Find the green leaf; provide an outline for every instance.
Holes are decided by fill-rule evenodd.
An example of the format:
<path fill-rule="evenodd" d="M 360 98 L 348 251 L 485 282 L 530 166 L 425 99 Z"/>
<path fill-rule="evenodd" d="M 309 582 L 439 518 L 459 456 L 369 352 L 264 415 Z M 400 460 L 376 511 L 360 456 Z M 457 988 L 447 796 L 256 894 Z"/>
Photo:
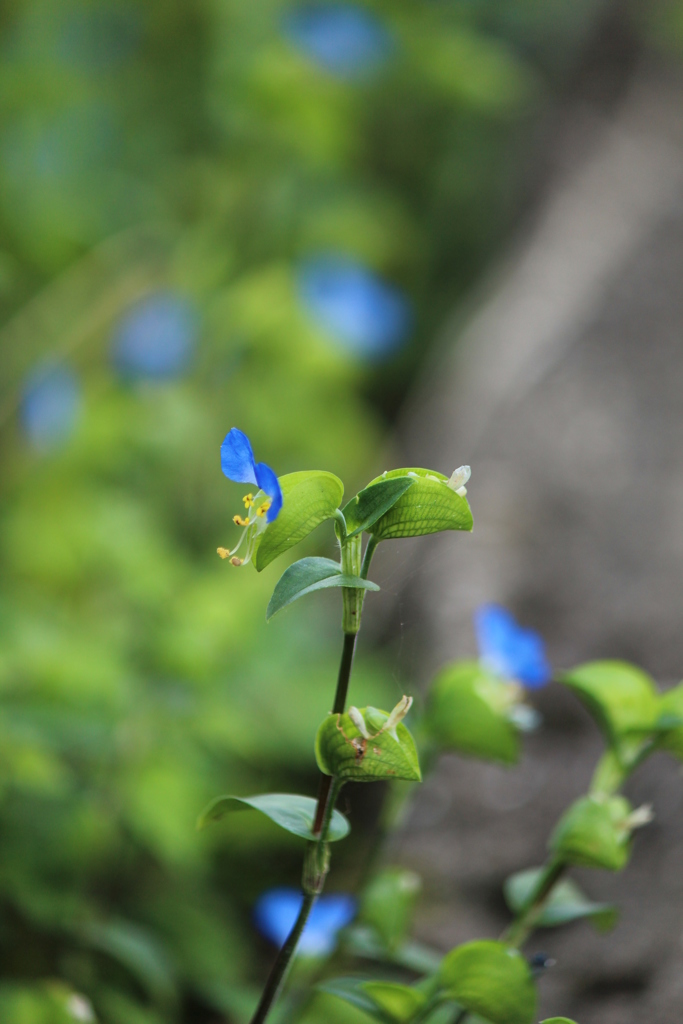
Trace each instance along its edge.
<path fill-rule="evenodd" d="M 368 884 L 362 895 L 360 919 L 373 927 L 389 950 L 394 951 L 404 942 L 410 930 L 416 901 L 421 889 L 421 879 L 415 872 L 396 867 L 385 867 Z"/>
<path fill-rule="evenodd" d="M 572 879 L 563 879 L 556 884 L 545 904 L 544 911 L 535 921 L 537 927 L 554 927 L 584 918 L 590 918 L 597 929 L 602 932 L 610 930 L 616 923 L 618 913 L 617 908 L 610 904 L 593 902 L 585 896 L 577 884 Z M 507 904 L 513 913 L 520 911 L 530 897 L 543 870 L 542 868 L 533 868 L 512 875 L 504 882 L 504 893 Z"/>
<path fill-rule="evenodd" d="M 365 739 L 348 714 L 329 714 L 320 726 L 316 739 L 316 757 L 319 768 L 323 773 L 347 780 L 370 782 L 386 779 L 402 779 L 410 781 L 421 781 L 418 756 L 414 741 L 408 729 L 400 722 L 393 731 L 379 731 L 382 722 L 389 718 L 389 714 L 374 708 L 359 709 L 362 716 L 375 720 L 370 739 Z"/>
<path fill-rule="evenodd" d="M 440 746 L 469 755 L 510 764 L 517 761 L 519 754 L 518 732 L 507 713 L 515 692 L 510 684 L 489 673 L 477 662 L 458 662 L 447 666 L 437 675 L 432 688 L 427 709 L 426 724 L 431 734 Z"/>
<path fill-rule="evenodd" d="M 313 825 L 317 803 L 315 799 L 295 794 L 270 793 L 251 797 L 221 796 L 210 803 L 200 816 L 197 827 L 202 828 L 211 821 L 218 820 L 230 812 L 249 810 L 256 810 L 270 818 L 273 822 L 292 834 L 311 840 L 316 839 L 311 830 Z M 328 841 L 335 841 L 345 838 L 350 830 L 349 822 L 339 811 L 334 810 L 328 836 Z"/>
<path fill-rule="evenodd" d="M 375 522 L 371 532 L 380 540 L 419 536 L 449 530 L 460 530 L 471 531 L 473 526 L 472 514 L 467 501 L 448 486 L 448 478 L 442 474 L 426 469 L 412 468 L 391 471 L 372 481 L 367 489 L 383 481 L 407 477 L 413 480 L 413 485 L 394 503 L 390 509 Z"/>
<path fill-rule="evenodd" d="M 565 1017 L 551 1017 L 553 1018 L 548 1018 L 541 1022 L 541 1024 L 576 1024 L 576 1022 L 569 1018 Z"/>
<path fill-rule="evenodd" d="M 448 994 L 469 1011 L 479 1014 L 494 1024 L 531 1024 L 535 1015 L 536 1005 L 536 991 L 528 964 L 518 950 L 510 948 L 500 942 L 487 940 L 473 942 L 457 947 L 445 956 L 440 969 L 440 979 Z"/>
<path fill-rule="evenodd" d="M 580 798 L 565 813 L 556 827 L 550 839 L 549 848 L 571 864 L 617 871 L 624 867 L 629 858 L 631 829 L 629 823 L 632 807 L 626 798 L 619 796 L 607 797 L 601 793 Z"/>
<path fill-rule="evenodd" d="M 296 562 L 285 571 L 275 587 L 266 612 L 266 620 L 294 601 L 317 590 L 342 587 L 347 587 L 372 591 L 379 591 L 379 585 L 360 577 L 342 574 L 339 564 L 330 559 L 319 557 L 306 557 Z"/>
<path fill-rule="evenodd" d="M 352 537 L 374 525 L 378 519 L 388 511 L 396 502 L 414 483 L 413 477 L 401 476 L 389 479 L 381 479 L 377 482 L 369 485 L 348 502 L 342 510 L 346 520 L 347 528 L 347 536 Z"/>
<path fill-rule="evenodd" d="M 660 734 L 657 745 L 676 756 L 679 760 L 683 760 L 683 682 L 664 693 L 659 699 L 659 713 L 657 724 Z"/>
<path fill-rule="evenodd" d="M 124 920 L 110 920 L 102 922 L 91 921 L 78 927 L 77 932 L 80 939 L 90 947 L 106 954 L 127 968 L 153 998 L 159 1000 L 172 1000 L 176 994 L 176 989 L 172 966 L 168 960 L 163 949 L 153 935 L 138 925 Z"/>
<path fill-rule="evenodd" d="M 364 990 L 364 984 L 362 980 L 354 978 L 338 978 L 326 980 L 316 986 L 318 990 L 334 996 L 363 1011 L 382 1024 L 395 1024 L 396 1018 L 393 1017 L 377 1003 Z"/>
<path fill-rule="evenodd" d="M 343 485 L 341 480 L 333 474 L 325 471 L 304 471 L 281 476 L 279 480 L 283 495 L 283 506 L 276 520 L 268 526 L 257 543 L 254 558 L 254 565 L 259 572 L 281 554 L 301 541 L 319 525 L 333 516 L 343 497 Z"/>
<path fill-rule="evenodd" d="M 647 674 L 638 668 L 625 662 L 605 660 L 588 663 L 577 667 L 562 676 L 562 681 L 577 694 L 593 715 L 609 742 L 623 756 L 627 756 L 655 729 L 658 712 L 658 696 L 652 680 Z"/>
<path fill-rule="evenodd" d="M 434 974 L 439 968 L 442 958 L 441 953 L 424 944 L 410 940 L 403 943 L 395 950 L 389 949 L 373 927 L 360 923 L 351 926 L 344 931 L 344 949 L 353 956 L 396 964 L 419 974 Z"/>
<path fill-rule="evenodd" d="M 407 1022 L 425 1005 L 427 998 L 423 992 L 399 983 L 379 981 L 370 981 L 362 984 L 362 989 L 380 1009 L 386 1013 L 392 1021 Z"/>

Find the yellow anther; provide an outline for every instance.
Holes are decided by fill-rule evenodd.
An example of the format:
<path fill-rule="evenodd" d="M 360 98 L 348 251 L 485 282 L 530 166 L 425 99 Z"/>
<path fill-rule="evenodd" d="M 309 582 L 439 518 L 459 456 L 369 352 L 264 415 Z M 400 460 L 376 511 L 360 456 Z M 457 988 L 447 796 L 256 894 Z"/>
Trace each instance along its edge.
<path fill-rule="evenodd" d="M 243 518 L 236 514 L 233 518 L 233 522 L 237 525 L 241 527 L 245 527 L 249 525 L 249 518 Z"/>
<path fill-rule="evenodd" d="M 230 560 L 232 565 L 237 567 L 242 565 L 243 564 L 243 560 L 241 558 L 237 557 L 232 557 Z"/>
<path fill-rule="evenodd" d="M 230 551 L 222 547 L 218 547 L 217 550 L 218 555 L 223 559 L 227 559 L 230 555 Z"/>
<path fill-rule="evenodd" d="M 246 509 L 249 509 L 253 504 L 253 495 L 250 493 L 243 497 L 243 501 Z"/>
<path fill-rule="evenodd" d="M 271 502 L 267 501 L 262 504 L 257 510 L 256 514 L 260 517 L 263 517 L 271 506 Z"/>

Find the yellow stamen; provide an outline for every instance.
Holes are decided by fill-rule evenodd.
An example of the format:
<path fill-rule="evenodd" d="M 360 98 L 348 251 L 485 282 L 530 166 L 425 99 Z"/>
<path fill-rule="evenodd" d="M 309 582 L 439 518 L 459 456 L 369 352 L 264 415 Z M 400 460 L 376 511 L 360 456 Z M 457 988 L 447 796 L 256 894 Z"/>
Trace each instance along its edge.
<path fill-rule="evenodd" d="M 242 565 L 243 564 L 243 560 L 238 557 L 232 557 L 230 560 L 232 565 L 237 567 Z"/>
<path fill-rule="evenodd" d="M 253 504 L 253 495 L 250 493 L 243 497 L 243 501 L 246 509 L 249 509 Z"/>
<path fill-rule="evenodd" d="M 237 526 L 245 527 L 249 525 L 249 518 L 243 518 L 238 515 L 233 516 L 233 521 Z"/>
<path fill-rule="evenodd" d="M 222 547 L 218 547 L 217 550 L 218 555 L 223 559 L 227 559 L 230 555 L 230 551 Z"/>
<path fill-rule="evenodd" d="M 256 514 L 260 517 L 263 517 L 271 506 L 271 502 L 267 501 L 262 504 L 257 510 Z"/>

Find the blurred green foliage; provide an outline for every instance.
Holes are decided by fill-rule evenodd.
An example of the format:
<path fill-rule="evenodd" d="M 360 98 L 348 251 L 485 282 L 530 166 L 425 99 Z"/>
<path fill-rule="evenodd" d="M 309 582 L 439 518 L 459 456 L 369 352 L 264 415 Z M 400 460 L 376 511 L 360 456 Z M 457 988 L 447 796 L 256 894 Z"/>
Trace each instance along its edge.
<path fill-rule="evenodd" d="M 216 546 L 234 544 L 241 492 L 219 474 L 218 444 L 233 424 L 248 431 L 258 455 L 281 473 L 307 468 L 331 469 L 346 481 L 349 495 L 376 472 L 384 428 L 376 408 L 392 409 L 442 315 L 475 277 L 512 222 L 520 192 L 529 127 L 576 57 L 603 5 L 599 1 L 383 0 L 361 5 L 384 25 L 390 43 L 381 65 L 355 79 L 330 73 L 283 29 L 291 0 L 206 0 L 10 0 L 0 15 L 0 404 L 1 456 L 0 579 L 0 1017 L 4 1024 L 49 1024 L 88 1019 L 82 992 L 104 1024 L 163 1024 L 242 1018 L 262 969 L 248 914 L 254 898 L 269 883 L 294 880 L 298 843 L 255 814 L 197 836 L 197 813 L 215 793 L 310 787 L 315 730 L 328 707 L 335 672 L 334 595 L 265 626 L 265 606 L 281 566 L 240 573 L 215 557 Z M 408 347 L 379 369 L 364 364 L 301 307 L 296 276 L 300 260 L 328 251 L 355 259 L 405 292 L 416 310 Z M 197 344 L 188 373 L 168 380 L 124 380 L 111 362 L 111 342 L 124 314 L 157 293 L 182 296 L 197 314 Z M 83 388 L 82 405 L 69 438 L 45 449 L 30 443 L 20 411 L 26 375 L 48 355 L 73 369 Z M 366 656 L 353 683 L 358 702 L 392 707 L 397 689 L 382 666 Z M 309 550 L 332 543 L 329 530 Z"/>

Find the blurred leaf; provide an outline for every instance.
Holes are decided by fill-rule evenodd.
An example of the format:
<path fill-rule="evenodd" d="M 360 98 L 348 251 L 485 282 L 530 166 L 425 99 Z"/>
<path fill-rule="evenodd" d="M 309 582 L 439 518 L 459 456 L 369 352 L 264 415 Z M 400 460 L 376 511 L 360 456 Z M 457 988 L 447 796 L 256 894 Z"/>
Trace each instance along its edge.
<path fill-rule="evenodd" d="M 362 578 L 341 573 L 340 565 L 330 559 L 318 557 L 308 557 L 299 560 L 287 569 L 276 585 L 267 608 L 266 616 L 267 620 L 289 604 L 303 596 L 322 589 L 349 587 L 356 589 L 379 591 L 379 585 Z"/>
<path fill-rule="evenodd" d="M 249 798 L 229 796 L 218 797 L 208 805 L 199 818 L 198 827 L 201 828 L 210 822 L 221 819 L 226 813 L 251 809 L 259 811 L 288 832 L 306 839 L 315 840 L 312 830 L 317 804 L 315 799 L 294 794 L 265 794 Z M 345 838 L 351 829 L 347 819 L 336 809 L 333 814 L 328 835 L 328 841 L 335 841 Z"/>
<path fill-rule="evenodd" d="M 598 794 L 580 798 L 565 812 L 549 840 L 549 848 L 558 856 L 572 864 L 616 871 L 620 870 L 629 862 L 631 829 L 628 821 L 633 808 L 625 797 L 618 796 L 607 797 Z"/>
<path fill-rule="evenodd" d="M 467 501 L 448 486 L 448 477 L 431 470 L 415 468 L 389 471 L 371 482 L 366 490 L 381 482 L 398 478 L 412 479 L 413 485 L 392 506 L 389 511 L 376 521 L 371 532 L 380 540 L 418 536 L 449 530 L 460 530 L 471 531 L 473 526 L 472 515 Z"/>
<path fill-rule="evenodd" d="M 362 980 L 353 978 L 338 978 L 324 981 L 317 986 L 320 991 L 336 997 L 363 1011 L 382 1024 L 395 1024 L 396 1018 L 372 998 L 365 990 L 365 986 Z"/>
<path fill-rule="evenodd" d="M 535 919 L 535 927 L 554 927 L 583 918 L 590 918 L 598 931 L 603 932 L 611 930 L 615 926 L 619 913 L 615 906 L 605 903 L 595 903 L 587 898 L 576 883 L 570 879 L 562 879 L 554 887 L 540 916 Z M 517 873 L 509 877 L 504 884 L 504 893 L 507 904 L 513 913 L 517 913 L 530 897 L 543 870 L 534 868 Z"/>
<path fill-rule="evenodd" d="M 446 955 L 441 965 L 440 980 L 447 993 L 469 1011 L 479 1014 L 494 1024 L 531 1024 L 535 1016 L 536 1004 L 536 991 L 529 967 L 525 959 L 517 950 L 495 941 L 476 941 L 457 947 Z"/>
<path fill-rule="evenodd" d="M 426 996 L 420 991 L 402 984 L 391 982 L 369 981 L 362 983 L 363 991 L 369 995 L 372 1001 L 394 1021 L 403 1022 L 410 1021 L 424 1006 L 426 1002 Z"/>
<path fill-rule="evenodd" d="M 426 727 L 439 745 L 465 754 L 510 764 L 515 763 L 519 755 L 518 731 L 507 713 L 515 694 L 509 683 L 491 674 L 479 662 L 457 662 L 447 666 L 438 673 L 431 688 L 425 721 Z"/>
<path fill-rule="evenodd" d="M 254 566 L 260 571 L 281 554 L 301 541 L 319 525 L 333 516 L 343 497 L 343 483 L 334 474 L 322 471 L 304 471 L 289 474 L 279 478 L 284 500 L 283 508 L 275 521 L 270 524 L 262 536 L 254 554 Z"/>
<path fill-rule="evenodd" d="M 353 924 L 344 932 L 344 947 L 352 955 L 385 963 L 393 963 L 419 974 L 433 974 L 437 971 L 442 959 L 441 953 L 420 942 L 409 940 L 401 944 L 395 949 L 390 949 L 374 927 L 361 924 Z"/>
<path fill-rule="evenodd" d="M 658 711 L 656 690 L 650 677 L 640 669 L 625 662 L 613 661 L 598 661 L 579 666 L 563 675 L 560 679 L 578 695 L 593 715 L 609 742 L 626 756 L 654 730 Z"/>
<path fill-rule="evenodd" d="M 168 1002 L 176 997 L 176 980 L 171 966 L 164 951 L 150 933 L 138 925 L 128 921 L 119 921 L 91 922 L 78 927 L 77 933 L 81 941 L 118 961 L 136 978 L 155 1001 Z"/>
<path fill-rule="evenodd" d="M 346 504 L 342 510 L 346 520 L 347 534 L 350 538 L 365 530 L 369 530 L 381 516 L 385 514 L 396 502 L 414 483 L 412 478 L 406 476 L 384 480 L 370 485 L 360 492 Z"/>
<path fill-rule="evenodd" d="M 362 894 L 360 919 L 375 929 L 389 950 L 395 951 L 402 945 L 410 930 L 416 901 L 422 886 L 420 877 L 414 872 L 399 867 L 385 867 L 368 884 Z"/>
<path fill-rule="evenodd" d="M 395 729 L 396 738 L 388 731 L 378 732 L 366 740 L 348 714 L 329 714 L 319 728 L 316 740 L 316 758 L 320 770 L 326 774 L 357 782 L 372 782 L 384 779 L 404 779 L 410 781 L 421 781 L 418 756 L 414 741 L 407 728 L 400 722 Z M 365 708 L 360 710 L 361 716 L 378 710 Z M 389 717 L 388 712 L 378 712 L 383 716 Z"/>
<path fill-rule="evenodd" d="M 658 737 L 658 746 L 676 756 L 679 760 L 683 760 L 683 682 L 660 695 L 659 702 L 659 716 L 657 721 Z"/>

